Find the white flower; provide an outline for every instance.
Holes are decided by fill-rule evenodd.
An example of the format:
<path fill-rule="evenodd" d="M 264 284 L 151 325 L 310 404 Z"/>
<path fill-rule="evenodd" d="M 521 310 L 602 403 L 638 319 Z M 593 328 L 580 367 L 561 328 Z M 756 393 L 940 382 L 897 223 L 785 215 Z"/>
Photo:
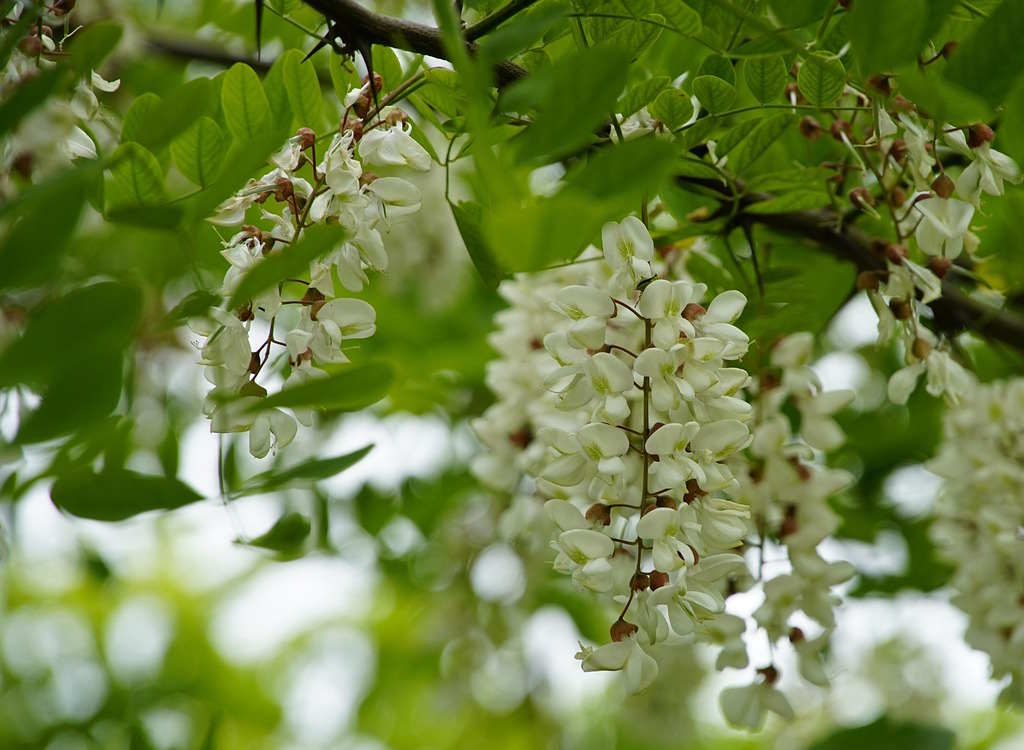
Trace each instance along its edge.
<path fill-rule="evenodd" d="M 915 231 L 915 238 L 922 251 L 929 255 L 954 259 L 962 253 L 964 237 L 968 230 L 974 213 L 974 205 L 954 198 L 943 199 L 936 196 L 915 202 L 914 208 L 922 217 Z"/>
<path fill-rule="evenodd" d="M 681 361 L 681 347 L 677 346 L 670 351 L 656 348 L 647 349 L 639 354 L 634 363 L 633 369 L 638 375 L 649 378 L 653 405 L 659 411 L 668 412 L 679 406 L 682 400 L 692 400 L 694 396 L 694 389 L 686 379 L 676 376 L 676 371 Z"/>
<path fill-rule="evenodd" d="M 905 404 L 916 387 L 918 380 L 923 373 L 927 372 L 926 391 L 936 397 L 944 395 L 950 402 L 955 403 L 973 386 L 974 377 L 945 352 L 938 349 L 932 349 L 924 359 L 909 365 L 896 372 L 890 377 L 887 390 L 889 400 L 898 404 Z"/>
<path fill-rule="evenodd" d="M 427 171 L 430 167 L 431 159 L 426 150 L 411 137 L 412 126 L 408 123 L 400 123 L 390 126 L 378 127 L 367 130 L 359 142 L 359 155 L 365 163 L 384 166 L 404 166 L 421 171 Z"/>
<path fill-rule="evenodd" d="M 275 451 L 286 447 L 295 437 L 297 430 L 296 419 L 278 409 L 268 409 L 258 413 L 249 428 L 249 451 L 255 458 L 264 458 L 273 447 Z"/>
<path fill-rule="evenodd" d="M 596 398 L 600 400 L 594 411 L 595 418 L 603 419 L 613 423 L 619 423 L 627 419 L 630 412 L 628 403 L 624 394 L 634 389 L 633 373 L 630 367 L 612 354 L 605 352 L 600 352 L 580 362 L 580 371 L 559 395 L 559 406 L 564 409 L 576 409 L 589 404 Z"/>
<path fill-rule="evenodd" d="M 563 531 L 551 545 L 558 553 L 553 566 L 556 571 L 571 574 L 573 580 L 579 587 L 599 592 L 607 592 L 612 586 L 612 566 L 608 559 L 614 553 L 614 544 L 608 537 L 597 531 L 576 528 Z"/>
<path fill-rule="evenodd" d="M 758 732 L 763 726 L 767 712 L 773 712 L 788 721 L 794 718 L 793 710 L 784 694 L 776 688 L 766 682 L 759 682 L 743 687 L 725 688 L 720 695 L 719 702 L 726 720 L 733 726 L 747 728 Z"/>
<path fill-rule="evenodd" d="M 614 303 L 608 293 L 595 287 L 582 285 L 571 285 L 560 290 L 555 297 L 554 307 L 572 321 L 568 330 L 569 341 L 575 346 L 586 349 L 597 349 L 605 344 L 605 329 L 608 321 L 616 312 Z"/>
<path fill-rule="evenodd" d="M 693 548 L 687 543 L 678 538 L 679 534 L 687 532 L 699 533 L 701 527 L 696 522 L 687 517 L 693 513 L 680 513 L 688 509 L 684 506 L 678 511 L 671 508 L 661 507 L 648 511 L 637 524 L 637 534 L 641 539 L 653 541 L 653 560 L 655 568 L 660 571 L 669 572 L 676 570 L 686 565 L 693 566 L 696 560 Z"/>
<path fill-rule="evenodd" d="M 704 284 L 694 285 L 687 281 L 677 281 L 673 282 L 663 279 L 656 279 L 646 286 L 642 293 L 638 306 L 639 313 L 654 323 L 652 341 L 655 346 L 664 349 L 668 349 L 679 341 L 681 332 L 687 337 L 693 337 L 695 333 L 693 324 L 681 316 L 688 303 L 697 302 L 707 290 Z"/>
<path fill-rule="evenodd" d="M 641 647 L 635 636 L 620 641 L 607 644 L 595 649 L 584 648 L 575 656 L 582 661 L 582 671 L 624 671 L 625 686 L 628 693 L 635 694 L 649 687 L 657 677 L 659 671 L 657 662 Z"/>
<path fill-rule="evenodd" d="M 690 442 L 700 429 L 700 423 L 693 421 L 684 425 L 676 423 L 668 423 L 653 432 L 646 442 L 646 449 L 649 454 L 658 456 L 659 460 L 653 467 L 653 475 L 657 480 L 655 487 L 660 490 L 682 487 L 689 479 L 696 478 L 700 483 L 705 480 L 704 469 L 687 451 Z"/>
<path fill-rule="evenodd" d="M 210 314 L 221 324 L 206 341 L 201 350 L 201 364 L 206 366 L 206 378 L 217 387 L 236 388 L 242 385 L 247 379 L 252 353 L 247 329 L 237 317 L 214 307 Z"/>
<path fill-rule="evenodd" d="M 602 229 L 602 246 L 606 261 L 613 271 L 612 284 L 613 289 L 623 292 L 635 289 L 638 283 L 652 275 L 650 262 L 653 258 L 653 241 L 646 227 L 637 217 L 629 216 L 619 223 L 609 222 Z"/>
<path fill-rule="evenodd" d="M 549 463 L 541 475 L 544 479 L 561 486 L 573 486 L 596 473 L 607 476 L 622 472 L 626 468 L 622 458 L 629 449 L 628 438 L 622 430 L 603 423 L 590 423 L 581 428 L 576 435 L 552 428 L 540 431 L 540 437 L 554 447 L 561 455 Z"/>
<path fill-rule="evenodd" d="M 972 160 L 957 179 L 957 192 L 972 204 L 978 206 L 982 192 L 994 196 L 1002 195 L 1004 191 L 1004 180 L 1015 184 L 1021 180 L 1020 168 L 1012 158 L 991 148 L 990 143 L 984 143 L 972 150 L 968 145 L 963 130 L 957 129 L 946 134 L 946 139 L 958 151 Z"/>
<path fill-rule="evenodd" d="M 317 362 L 348 362 L 347 358 L 341 349 L 343 340 L 366 338 L 374 334 L 376 313 L 372 306 L 361 300 L 350 298 L 340 298 L 324 302 L 314 313 L 310 307 L 304 307 L 297 327 L 288 333 L 285 340 L 290 354 L 294 357 L 309 348 Z"/>
<path fill-rule="evenodd" d="M 389 218 L 405 216 L 419 211 L 421 206 L 421 193 L 415 185 L 403 179 L 396 177 L 378 177 L 367 185 L 366 190 L 378 201 L 380 214 Z"/>

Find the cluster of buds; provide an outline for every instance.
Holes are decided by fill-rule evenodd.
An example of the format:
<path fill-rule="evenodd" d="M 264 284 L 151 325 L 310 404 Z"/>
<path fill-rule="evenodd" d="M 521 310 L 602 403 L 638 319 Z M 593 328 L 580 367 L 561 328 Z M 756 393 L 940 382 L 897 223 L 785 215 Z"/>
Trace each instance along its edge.
<path fill-rule="evenodd" d="M 266 388 L 258 383 L 275 346 L 283 347 L 289 371 L 284 388 L 325 375 L 320 366 L 347 362 L 345 342 L 369 337 L 375 332 L 375 309 L 363 300 L 337 295 L 334 278 L 349 292 L 359 292 L 368 281 L 367 271 L 386 269 L 388 259 L 383 238 L 390 220 L 419 211 L 421 194 L 414 184 L 394 173 L 429 170 L 430 156 L 409 134 L 409 123 L 392 111 L 373 112 L 366 121 L 352 116 L 353 106 L 349 102 L 341 125 L 318 160 L 316 132 L 301 127 L 271 159 L 275 169 L 250 183 L 220 207 L 210 221 L 222 226 L 242 225 L 253 208 L 259 205 L 261 226 L 246 224 L 225 242 L 222 254 L 229 265 L 219 292 L 231 299 L 245 275 L 271 253 L 285 253 L 307 227 L 319 224 L 340 225 L 347 231 L 338 246 L 311 263 L 306 278 L 284 278 L 234 311 L 214 310 L 211 317 L 190 322 L 194 330 L 207 338 L 200 346 L 207 379 L 214 385 L 204 407 L 214 432 L 248 432 L 250 453 L 259 458 L 293 440 L 297 430 L 296 422 L 311 425 L 313 415 L 309 411 L 253 410 L 253 401 L 267 396 Z M 262 343 L 254 348 L 251 338 L 254 321 L 266 331 Z M 345 102 L 364 96 L 366 86 L 350 93 Z"/>

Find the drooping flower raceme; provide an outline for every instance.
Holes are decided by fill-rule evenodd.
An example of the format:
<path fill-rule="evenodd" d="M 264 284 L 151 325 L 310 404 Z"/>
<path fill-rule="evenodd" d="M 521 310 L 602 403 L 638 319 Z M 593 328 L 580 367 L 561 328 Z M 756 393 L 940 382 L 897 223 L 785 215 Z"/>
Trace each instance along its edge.
<path fill-rule="evenodd" d="M 384 240 L 390 221 L 420 210 L 420 192 L 413 184 L 399 175 L 404 171 L 429 169 L 430 157 L 410 135 L 410 127 L 400 110 L 386 108 L 363 123 L 349 111 L 317 161 L 317 135 L 304 127 L 270 158 L 276 168 L 248 185 L 220 206 L 210 222 L 222 226 L 238 226 L 259 205 L 261 226 L 245 225 L 224 242 L 222 254 L 229 266 L 219 293 L 230 300 L 247 274 L 269 255 L 287 252 L 307 228 L 316 224 L 337 224 L 345 229 L 344 239 L 333 249 L 310 263 L 307 277 L 281 279 L 233 310 L 214 310 L 209 317 L 190 323 L 195 331 L 207 338 L 200 346 L 206 378 L 215 386 L 204 404 L 213 432 L 249 432 L 249 451 L 258 458 L 288 444 L 296 435 L 296 421 L 311 425 L 312 414 L 303 408 L 287 413 L 281 410 L 256 408 L 268 391 L 256 381 L 270 360 L 273 346 L 283 347 L 290 371 L 283 387 L 297 386 L 326 375 L 320 366 L 348 362 L 345 350 L 350 343 L 374 335 L 376 310 L 362 299 L 336 296 L 335 277 L 348 292 L 359 292 L 368 281 L 368 271 L 382 271 L 388 266 Z M 251 337 L 254 320 L 266 336 L 254 349 Z M 389 170 L 387 175 L 368 172 L 367 166 Z M 353 102 L 363 92 L 355 88 Z"/>
<path fill-rule="evenodd" d="M 975 387 L 946 415 L 943 446 L 928 467 L 945 479 L 936 510 L 937 519 L 931 531 L 943 555 L 955 568 L 952 580 L 953 602 L 968 615 L 967 643 L 989 655 L 994 678 L 1011 678 L 1005 696 L 1019 703 L 1024 702 L 1024 378 L 1014 379 Z"/>

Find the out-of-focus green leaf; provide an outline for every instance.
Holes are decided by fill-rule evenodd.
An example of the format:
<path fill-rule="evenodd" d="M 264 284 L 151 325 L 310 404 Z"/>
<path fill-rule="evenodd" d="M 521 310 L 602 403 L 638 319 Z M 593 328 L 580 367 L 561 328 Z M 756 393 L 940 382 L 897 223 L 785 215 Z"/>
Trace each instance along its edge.
<path fill-rule="evenodd" d="M 693 114 L 693 105 L 690 97 L 678 89 L 671 88 L 660 92 L 647 109 L 651 115 L 662 123 L 670 130 L 676 130 L 688 121 Z"/>
<path fill-rule="evenodd" d="M 914 60 L 924 43 L 923 37 L 929 12 L 929 0 L 904 0 L 894 3 L 883 0 L 859 0 L 851 10 L 848 26 L 851 42 L 864 74 L 887 71 Z"/>
<path fill-rule="evenodd" d="M 318 378 L 297 386 L 285 388 L 253 404 L 250 410 L 255 411 L 278 407 L 308 407 L 336 411 L 351 411 L 363 408 L 377 402 L 386 395 L 394 380 L 394 369 L 386 362 L 371 362 L 362 364 L 350 365 L 324 378 Z"/>
<path fill-rule="evenodd" d="M 155 156 L 143 146 L 133 142 L 129 142 L 121 145 L 113 155 L 111 173 L 112 181 L 106 195 L 109 207 L 119 207 L 128 205 L 153 206 L 163 203 L 167 198 L 163 180 L 163 172 Z"/>
<path fill-rule="evenodd" d="M 72 515 L 82 518 L 103 521 L 120 521 L 145 512 L 156 510 L 172 510 L 202 499 L 201 495 L 181 481 L 169 478 L 142 474 L 126 469 L 106 469 L 99 472 L 82 471 L 58 477 L 51 489 L 51 499 L 57 507 Z"/>
<path fill-rule="evenodd" d="M 737 174 L 741 174 L 763 155 L 768 148 L 780 138 L 793 123 L 794 117 L 788 113 L 783 112 L 770 116 L 762 120 L 732 151 L 728 164 L 729 169 Z"/>
<path fill-rule="evenodd" d="M 208 78 L 195 78 L 162 97 L 149 93 L 138 96 L 126 112 L 122 129 L 122 141 L 134 141 L 154 152 L 164 147 L 183 132 L 192 129 L 200 118 L 207 119 L 218 110 L 215 87 Z"/>
<path fill-rule="evenodd" d="M 884 717 L 868 725 L 849 729 L 842 729 L 813 745 L 811 750 L 862 750 L 866 748 L 890 748 L 902 750 L 953 750 L 956 738 L 955 734 L 947 728 L 914 723 L 897 721 Z"/>
<path fill-rule="evenodd" d="M 624 117 L 628 117 L 653 101 L 658 94 L 670 84 L 671 80 L 668 76 L 657 76 L 640 82 L 629 89 L 620 99 L 616 108 L 617 113 Z"/>
<path fill-rule="evenodd" d="M 282 70 L 287 97 L 295 117 L 302 126 L 318 130 L 324 117 L 324 105 L 318 77 L 311 61 L 303 62 L 303 54 L 297 50 L 290 50 L 283 55 Z"/>
<path fill-rule="evenodd" d="M 267 532 L 243 543 L 248 546 L 257 547 L 287 554 L 295 551 L 302 546 L 310 534 L 311 528 L 310 522 L 303 514 L 296 512 L 288 512 L 281 516 Z"/>
<path fill-rule="evenodd" d="M 331 458 L 310 460 L 286 469 L 266 471 L 253 477 L 244 484 L 236 494 L 245 495 L 264 493 L 295 484 L 310 484 L 336 476 L 357 463 L 375 447 L 371 444 L 352 452 Z"/>
<path fill-rule="evenodd" d="M 1024 46 L 1019 42 L 1024 35 L 1024 4 L 1016 0 L 1005 0 L 986 18 L 982 21 L 974 33 L 960 43 L 945 69 L 944 75 L 951 82 L 981 98 L 993 107 L 998 106 L 1020 78 L 1024 65 Z"/>
<path fill-rule="evenodd" d="M 489 247 L 483 235 L 481 223 L 483 215 L 483 208 L 475 202 L 451 203 L 452 212 L 468 253 L 481 279 L 489 288 L 494 289 L 505 275 L 500 264 Z"/>

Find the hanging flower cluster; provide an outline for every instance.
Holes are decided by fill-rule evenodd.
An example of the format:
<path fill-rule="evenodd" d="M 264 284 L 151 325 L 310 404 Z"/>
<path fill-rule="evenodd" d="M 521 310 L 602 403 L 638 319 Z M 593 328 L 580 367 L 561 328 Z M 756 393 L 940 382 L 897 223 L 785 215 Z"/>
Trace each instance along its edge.
<path fill-rule="evenodd" d="M 918 117 L 911 102 L 897 95 L 889 100 L 891 111 L 875 102 L 871 135 L 861 144 L 854 144 L 851 123 L 836 119 L 831 133 L 845 144 L 861 170 L 862 184 L 850 191 L 850 200 L 857 209 L 877 215 L 876 206 L 880 201 L 888 207 L 897 235 L 897 242 L 877 242 L 873 249 L 886 266 L 884 271 L 862 273 L 857 284 L 866 290 L 879 319 L 880 343 L 899 342 L 907 365 L 892 376 L 887 393 L 893 402 L 905 403 L 922 375 L 926 375 L 928 393 L 956 402 L 971 385 L 971 375 L 950 356 L 950 342 L 934 333 L 920 322 L 928 304 L 942 296 L 942 278 L 956 270 L 955 262 L 964 253 L 972 255 L 979 242 L 970 227 L 983 195 L 1002 196 L 1005 182 L 1017 183 L 1021 172 L 1011 158 L 991 148 L 994 132 L 987 125 L 977 124 L 967 128 L 951 127 Z M 956 179 L 945 169 L 942 159 L 968 162 Z M 912 237 L 921 255 L 922 264 L 911 259 L 907 248 Z M 805 117 L 804 134 L 817 133 Z"/>
<path fill-rule="evenodd" d="M 385 270 L 388 260 L 383 237 L 390 219 L 419 211 L 420 190 L 403 178 L 381 171 L 429 170 L 430 156 L 411 136 L 405 114 L 393 107 L 371 112 L 368 83 L 346 96 L 347 109 L 341 126 L 318 161 L 316 152 L 319 139 L 312 129 L 302 128 L 272 158 L 275 169 L 251 182 L 221 206 L 210 221 L 223 226 L 241 225 L 251 207 L 260 205 L 260 225 L 246 225 L 224 242 L 222 253 L 229 265 L 219 294 L 230 299 L 247 273 L 270 254 L 286 252 L 306 228 L 318 224 L 336 224 L 346 229 L 345 239 L 334 250 L 310 263 L 308 278 L 286 278 L 235 310 L 215 309 L 208 318 L 191 322 L 192 329 L 207 338 L 199 346 L 207 380 L 214 385 L 204 404 L 213 432 L 249 432 L 249 451 L 259 459 L 291 442 L 297 431 L 296 421 L 309 427 L 313 416 L 308 410 L 295 410 L 293 415 L 278 409 L 254 410 L 250 407 L 268 392 L 257 380 L 268 363 L 274 345 L 284 348 L 290 369 L 284 388 L 325 375 L 321 365 L 347 362 L 345 343 L 374 335 L 376 311 L 363 300 L 337 294 L 334 276 L 348 292 L 359 292 L 368 281 L 367 270 Z M 255 320 L 266 335 L 254 349 L 252 337 Z"/>
<path fill-rule="evenodd" d="M 989 654 L 995 678 L 1011 677 L 1006 696 L 1024 702 L 1024 378 L 978 386 L 946 414 L 944 444 L 928 467 L 946 480 L 937 505 L 933 535 L 943 553 L 955 569 L 951 584 L 956 593 L 952 601 L 968 615 L 967 643 Z"/>
<path fill-rule="evenodd" d="M 846 438 L 832 416 L 852 401 L 854 394 L 850 390 L 824 391 L 810 366 L 814 340 L 811 333 L 794 333 L 777 342 L 771 352 L 770 363 L 750 390 L 755 391 L 753 435 L 748 461 L 737 461 L 734 472 L 740 481 L 735 498 L 751 508 L 760 541 L 757 578 L 763 581 L 764 601 L 752 616 L 772 644 L 786 639 L 796 652 L 800 674 L 810 683 L 824 687 L 829 682 L 822 657 L 835 625 L 834 608 L 839 600 L 831 588 L 851 578 L 855 568 L 845 561 L 825 562 L 817 552 L 818 545 L 838 528 L 839 520 L 826 501 L 853 481 L 850 473 L 823 465 L 816 457 L 839 448 Z M 749 686 L 724 689 L 720 699 L 724 715 L 735 725 L 756 729 L 762 727 L 767 710 L 788 718 L 793 712 L 784 695 L 773 686 L 779 675 L 774 664 L 758 670 L 759 678 Z M 764 574 L 766 538 L 778 539 L 788 554 L 789 572 L 767 578 Z M 737 624 L 735 637 L 719 656 L 719 666 L 745 667 L 749 660 L 739 636 L 743 629 Z M 820 626 L 820 632 L 811 634 L 792 624 L 793 616 L 800 611 Z M 797 414 L 798 426 L 786 414 Z M 786 560 L 769 560 L 773 566 Z"/>

